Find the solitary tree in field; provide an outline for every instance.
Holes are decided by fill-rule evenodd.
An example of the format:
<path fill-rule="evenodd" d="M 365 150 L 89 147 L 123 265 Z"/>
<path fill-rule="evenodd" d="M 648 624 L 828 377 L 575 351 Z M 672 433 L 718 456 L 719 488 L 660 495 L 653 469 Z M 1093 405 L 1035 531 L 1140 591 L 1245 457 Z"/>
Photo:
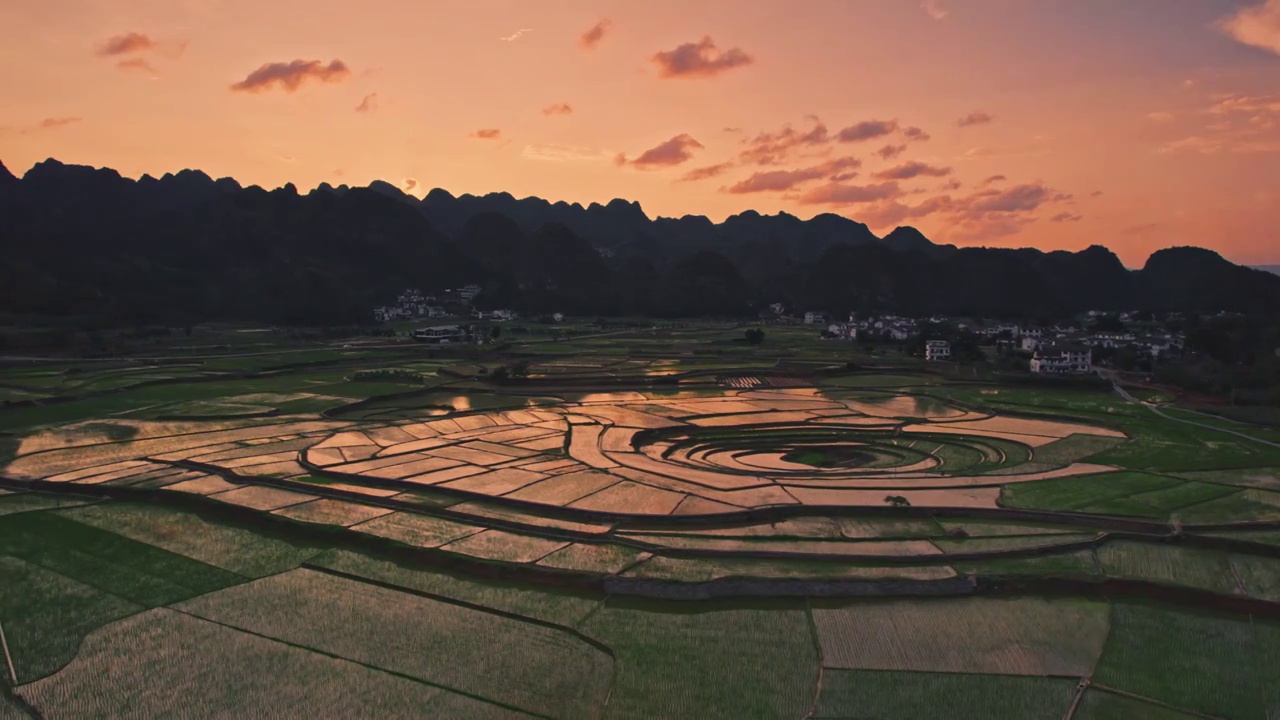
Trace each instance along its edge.
<path fill-rule="evenodd" d="M 749 328 L 744 333 L 746 341 L 752 345 L 757 345 L 763 342 L 765 335 L 764 331 L 759 328 Z"/>
<path fill-rule="evenodd" d="M 906 507 L 910 506 L 910 502 L 903 496 L 886 496 L 884 500 L 886 503 L 894 507 Z"/>

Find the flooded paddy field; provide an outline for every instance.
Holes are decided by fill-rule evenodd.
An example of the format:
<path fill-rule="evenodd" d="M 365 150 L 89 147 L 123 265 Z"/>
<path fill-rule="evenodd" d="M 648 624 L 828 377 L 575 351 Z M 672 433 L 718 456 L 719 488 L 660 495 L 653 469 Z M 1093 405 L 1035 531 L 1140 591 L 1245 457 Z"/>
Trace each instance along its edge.
<path fill-rule="evenodd" d="M 188 710 L 194 669 L 211 707 L 236 707 L 244 716 L 375 712 L 381 716 L 556 718 L 924 718 L 943 704 L 962 703 L 973 718 L 1270 717 L 1280 714 L 1280 451 L 1263 442 L 1165 419 L 1105 391 L 963 381 L 913 367 L 849 370 L 827 343 L 739 346 L 740 331 L 708 326 L 515 345 L 490 355 L 447 357 L 418 348 L 312 350 L 269 357 L 187 357 L 179 364 L 56 365 L 5 370 L 0 382 L 37 400 L 4 407 L 0 491 L 0 620 L 13 662 L 0 673 L 0 717 L 162 716 Z"/>

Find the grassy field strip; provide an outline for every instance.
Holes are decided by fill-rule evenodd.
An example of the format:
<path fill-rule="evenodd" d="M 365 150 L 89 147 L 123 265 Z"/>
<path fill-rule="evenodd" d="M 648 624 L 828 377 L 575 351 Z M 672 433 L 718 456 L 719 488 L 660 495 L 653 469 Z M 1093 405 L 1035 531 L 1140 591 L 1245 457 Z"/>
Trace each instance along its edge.
<path fill-rule="evenodd" d="M 610 656 L 572 632 L 525 622 L 315 570 L 301 569 L 209 594 L 175 606 L 178 610 L 299 646 L 308 647 L 536 715 L 581 718 L 592 717 L 608 691 Z M 499 677 L 486 672 L 496 643 L 509 647 L 507 670 Z M 422 652 L 433 647 L 447 652 Z"/>
<path fill-rule="evenodd" d="M 1221 716 L 1214 715 L 1177 707 L 1152 698 L 1095 683 L 1090 685 L 1090 689 L 1097 692 L 1086 692 L 1085 696 L 1091 700 L 1085 703 L 1085 713 L 1079 716 L 1079 720 L 1089 720 L 1096 717 L 1111 717 L 1138 718 L 1151 716 L 1142 714 L 1150 712 L 1156 707 L 1169 712 L 1159 714 L 1158 718 L 1177 720 L 1181 718 L 1199 718 L 1205 720 L 1223 720 Z M 1110 715 L 1110 713 L 1126 713 L 1123 715 Z"/>
<path fill-rule="evenodd" d="M 61 672 L 19 689 L 36 707 L 61 709 L 68 717 L 89 718 L 183 716 L 193 718 L 238 717 L 329 717 L 400 716 L 408 712 L 427 712 L 438 703 L 442 690 L 417 681 L 200 619 L 169 609 L 154 609 L 93 632 L 73 662 Z"/>
<path fill-rule="evenodd" d="M 826 664 L 823 652 L 818 629 L 813 617 L 813 611 L 811 599 L 805 598 L 805 613 L 811 638 L 818 663 L 818 668 L 812 700 L 809 710 L 805 716 L 806 720 L 813 719 L 818 711 L 823 688 L 823 680 Z"/>
<path fill-rule="evenodd" d="M 1074 696 L 1078 680 L 1030 676 L 911 672 L 842 670 L 828 669 L 824 676 L 824 690 L 814 720 L 897 719 L 946 718 L 950 720 L 1062 720 Z"/>
<path fill-rule="evenodd" d="M 961 599 L 877 601 L 851 603 L 840 609 L 815 609 L 815 619 L 829 667 L 860 670 L 956 672 L 1071 677 L 1087 677 L 1104 646 L 1109 625 L 1106 603 L 1068 600 L 965 598 Z"/>

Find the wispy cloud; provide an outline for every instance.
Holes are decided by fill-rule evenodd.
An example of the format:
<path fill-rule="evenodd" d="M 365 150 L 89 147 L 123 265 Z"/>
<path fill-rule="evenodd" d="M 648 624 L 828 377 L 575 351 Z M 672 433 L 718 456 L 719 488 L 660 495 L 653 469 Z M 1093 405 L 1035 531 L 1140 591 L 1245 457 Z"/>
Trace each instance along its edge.
<path fill-rule="evenodd" d="M 939 0 L 924 0 L 922 3 L 922 8 L 933 20 L 941 20 L 945 18 L 949 15 L 949 11 L 942 7 Z"/>
<path fill-rule="evenodd" d="M 1002 174 L 996 174 L 988 177 L 981 181 L 980 186 L 984 187 L 995 183 L 1007 180 L 1006 176 Z"/>
<path fill-rule="evenodd" d="M 501 37 L 500 40 L 508 43 L 517 41 L 526 34 L 535 31 L 531 28 L 522 28 L 508 36 Z"/>
<path fill-rule="evenodd" d="M 861 186 L 832 182 L 806 192 L 796 199 L 801 205 L 816 205 L 846 206 L 879 201 L 901 196 L 901 189 L 895 181 Z"/>
<path fill-rule="evenodd" d="M 1162 124 L 1170 122 L 1174 119 L 1174 115 L 1168 112 L 1159 111 L 1148 113 L 1146 116 L 1149 121 Z"/>
<path fill-rule="evenodd" d="M 992 123 L 995 118 L 988 113 L 980 110 L 976 110 L 961 118 L 957 122 L 957 126 L 962 128 L 967 127 Z"/>
<path fill-rule="evenodd" d="M 909 141 L 920 142 L 931 140 L 931 136 L 921 128 L 913 126 L 903 128 L 903 137 Z"/>
<path fill-rule="evenodd" d="M 1219 21 L 1217 25 L 1219 29 L 1240 43 L 1269 51 L 1280 55 L 1280 0 L 1266 0 L 1260 4 L 1241 8 L 1231 15 Z"/>
<path fill-rule="evenodd" d="M 324 83 L 336 83 L 344 80 L 352 74 L 347 65 L 340 60 L 335 59 L 326 65 L 318 60 L 299 60 L 288 62 L 277 62 L 264 64 L 252 72 L 244 79 L 230 86 L 232 91 L 258 93 L 277 88 L 290 93 L 297 91 L 306 81 L 313 80 Z"/>
<path fill-rule="evenodd" d="M 134 32 L 129 32 L 123 34 L 110 37 L 98 47 L 97 54 L 104 56 L 116 56 L 144 52 L 156 48 L 158 44 L 146 34 Z"/>
<path fill-rule="evenodd" d="M 81 123 L 83 119 L 77 116 L 66 116 L 62 117 L 49 117 L 41 120 L 35 127 L 26 129 L 24 132 L 28 132 L 36 130 L 48 130 L 62 127 L 74 124 Z"/>
<path fill-rule="evenodd" d="M 782 170 L 758 172 L 731 186 L 721 188 L 722 192 L 733 194 L 744 194 L 764 192 L 777 192 L 791 190 L 802 184 L 823 178 L 827 178 L 834 182 L 846 181 L 854 178 L 857 173 L 852 171 L 862 166 L 860 159 L 849 157 L 843 157 L 808 167 L 791 170 Z"/>
<path fill-rule="evenodd" d="M 1077 222 L 1083 220 L 1083 216 L 1079 214 L 1068 212 L 1064 212 L 1055 215 L 1049 218 L 1051 222 L 1059 223 L 1072 222 Z"/>
<path fill-rule="evenodd" d="M 736 47 L 721 51 L 716 45 L 710 36 L 704 36 L 697 42 L 685 43 L 672 50 L 655 53 L 650 59 L 658 68 L 660 78 L 710 78 L 736 68 L 754 63 L 754 58 Z"/>
<path fill-rule="evenodd" d="M 551 144 L 534 144 L 525 146 L 522 152 L 522 158 L 533 160 L 563 162 L 596 162 L 605 161 L 610 158 L 610 153 L 604 150 L 588 147 Z"/>
<path fill-rule="evenodd" d="M 484 128 L 482 129 L 478 129 L 470 133 L 469 137 L 474 139 L 489 140 L 495 140 L 500 138 L 501 134 L 501 130 L 496 128 Z"/>
<path fill-rule="evenodd" d="M 145 58 L 137 57 L 117 61 L 116 66 L 119 70 L 129 71 L 141 71 L 155 76 L 157 72 L 153 65 Z"/>
<path fill-rule="evenodd" d="M 612 22 L 607 17 L 600 20 L 594 25 L 582 33 L 579 38 L 579 44 L 581 48 L 588 51 L 593 50 L 598 46 L 612 27 Z"/>
<path fill-rule="evenodd" d="M 378 92 L 373 92 L 364 96 L 359 104 L 354 108 L 356 112 L 367 113 L 375 111 L 378 105 Z"/>
<path fill-rule="evenodd" d="M 705 148 L 702 144 L 688 134 L 680 134 L 656 146 L 645 151 L 639 156 L 632 160 L 628 160 L 624 154 L 620 153 L 615 157 L 615 165 L 630 165 L 642 170 L 655 170 L 679 165 L 691 159 L 695 151 Z"/>
<path fill-rule="evenodd" d="M 922 162 L 912 161 L 874 173 L 874 177 L 883 180 L 905 180 L 920 177 L 942 177 L 948 175 L 952 172 L 952 168 L 933 166 Z"/>
<path fill-rule="evenodd" d="M 746 146 L 739 154 L 739 159 L 745 163 L 760 165 L 778 165 L 794 154 L 810 150 L 822 149 L 831 144 L 833 140 L 825 125 L 820 122 L 815 122 L 814 126 L 806 131 L 798 131 L 788 125 L 775 132 L 762 132 L 741 142 Z"/>
<path fill-rule="evenodd" d="M 416 187 L 418 183 L 416 179 L 412 178 L 405 178 L 403 182 L 404 189 L 407 191 L 412 191 Z"/>
<path fill-rule="evenodd" d="M 846 143 L 861 142 L 886 136 L 898 130 L 899 124 L 896 120 L 871 120 L 859 122 L 843 129 L 836 134 L 838 141 Z"/>
<path fill-rule="evenodd" d="M 718 164 L 691 169 L 682 175 L 678 180 L 680 182 L 690 182 L 703 180 L 717 177 L 726 172 L 734 166 L 734 162 L 725 162 Z"/>
<path fill-rule="evenodd" d="M 548 116 L 562 116 L 572 114 L 574 111 L 571 105 L 567 103 L 553 103 L 542 108 L 541 113 Z"/>
<path fill-rule="evenodd" d="M 876 154 L 883 159 L 888 160 L 894 159 L 906 151 L 907 147 L 905 144 L 900 144 L 896 145 L 886 145 L 879 149 Z"/>

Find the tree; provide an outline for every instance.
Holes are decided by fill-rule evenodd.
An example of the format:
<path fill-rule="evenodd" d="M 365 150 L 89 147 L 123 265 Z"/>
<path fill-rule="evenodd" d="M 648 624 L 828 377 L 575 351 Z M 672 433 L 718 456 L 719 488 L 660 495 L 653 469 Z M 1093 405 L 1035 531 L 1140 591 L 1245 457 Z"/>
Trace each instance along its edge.
<path fill-rule="evenodd" d="M 492 340 L 497 340 L 501 335 L 502 328 L 498 325 L 492 325 L 490 332 L 490 336 Z"/>
<path fill-rule="evenodd" d="M 745 331 L 744 336 L 749 345 L 759 345 L 764 341 L 765 335 L 763 329 L 757 328 L 750 328 Z"/>
<path fill-rule="evenodd" d="M 909 507 L 910 503 L 904 496 L 885 496 L 884 502 L 894 507 Z"/>

